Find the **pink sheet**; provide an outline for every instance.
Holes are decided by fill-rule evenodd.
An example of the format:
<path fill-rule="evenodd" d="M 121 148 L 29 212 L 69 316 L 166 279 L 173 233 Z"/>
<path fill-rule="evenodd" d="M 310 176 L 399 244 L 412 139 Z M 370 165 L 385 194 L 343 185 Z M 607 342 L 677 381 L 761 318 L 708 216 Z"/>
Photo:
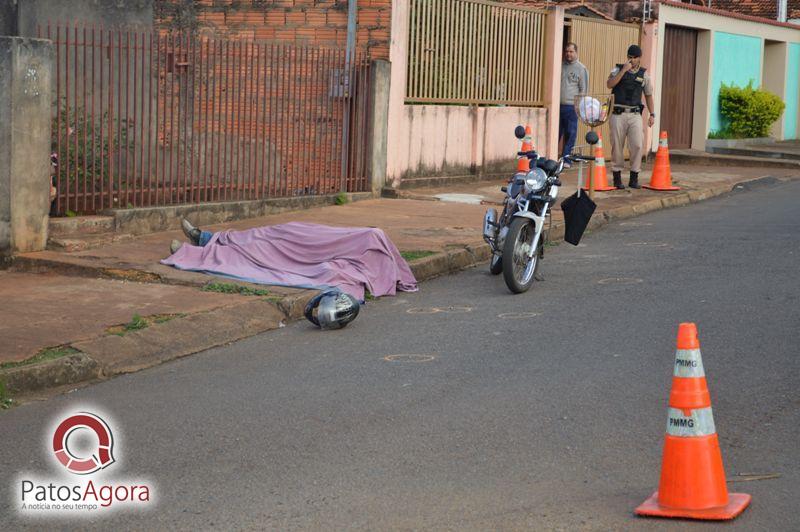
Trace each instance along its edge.
<path fill-rule="evenodd" d="M 381 229 L 336 227 L 308 223 L 292 222 L 280 225 L 260 227 L 242 231 L 223 231 L 215 234 L 205 247 L 183 245 L 177 252 L 161 262 L 184 270 L 198 271 L 227 276 L 256 283 L 313 288 L 336 287 L 363 301 L 366 287 L 373 296 L 395 295 L 396 291 L 417 291 L 417 283 L 408 265 L 396 247 Z"/>

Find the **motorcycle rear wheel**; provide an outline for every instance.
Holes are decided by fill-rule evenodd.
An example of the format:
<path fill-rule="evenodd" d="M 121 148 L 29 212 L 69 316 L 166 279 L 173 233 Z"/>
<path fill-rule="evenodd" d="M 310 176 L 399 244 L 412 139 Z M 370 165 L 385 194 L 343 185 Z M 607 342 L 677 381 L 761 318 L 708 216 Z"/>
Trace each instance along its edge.
<path fill-rule="evenodd" d="M 504 279 L 510 291 L 516 294 L 528 291 L 535 280 L 538 271 L 543 242 L 540 237 L 536 251 L 530 259 L 527 257 L 535 235 L 535 225 L 530 219 L 518 217 L 513 220 L 505 240 L 502 258 L 502 268 Z"/>

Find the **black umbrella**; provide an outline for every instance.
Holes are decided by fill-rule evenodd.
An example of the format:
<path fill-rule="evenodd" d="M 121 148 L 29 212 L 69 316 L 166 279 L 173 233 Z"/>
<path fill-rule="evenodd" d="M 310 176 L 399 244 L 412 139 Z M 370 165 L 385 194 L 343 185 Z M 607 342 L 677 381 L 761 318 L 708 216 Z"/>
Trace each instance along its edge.
<path fill-rule="evenodd" d="M 561 204 L 561 208 L 564 214 L 565 226 L 565 231 L 564 240 L 567 242 L 577 246 L 596 208 L 596 204 L 585 193 L 581 194 L 580 187 L 577 192 L 564 200 Z"/>
<path fill-rule="evenodd" d="M 578 187 L 577 192 L 564 200 L 561 204 L 561 208 L 564 214 L 565 226 L 565 241 L 577 246 L 596 208 L 595 202 L 586 194 L 581 194 L 581 185 L 582 165 L 579 171 Z M 589 131 L 586 135 L 586 140 L 590 147 L 595 145 L 599 139 L 598 135 L 593 131 Z M 593 157 L 573 156 L 574 159 L 582 161 L 594 161 Z M 589 174 L 591 180 L 591 168 Z M 613 103 L 613 98 L 609 101 Z"/>

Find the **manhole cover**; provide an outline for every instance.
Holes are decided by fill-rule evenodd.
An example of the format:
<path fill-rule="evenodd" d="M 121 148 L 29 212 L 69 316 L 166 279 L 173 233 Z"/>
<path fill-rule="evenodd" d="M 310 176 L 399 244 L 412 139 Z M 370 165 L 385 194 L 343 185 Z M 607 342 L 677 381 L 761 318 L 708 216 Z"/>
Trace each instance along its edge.
<path fill-rule="evenodd" d="M 410 314 L 424 314 L 447 313 L 466 313 L 472 311 L 472 307 L 464 306 L 448 306 L 446 307 L 415 308 L 408 309 L 406 312 Z"/>
<path fill-rule="evenodd" d="M 634 284 L 638 284 L 643 282 L 643 279 L 637 278 L 627 278 L 621 277 L 619 278 L 609 278 L 603 279 L 598 281 L 598 284 L 623 284 L 627 285 Z"/>
<path fill-rule="evenodd" d="M 391 362 L 406 362 L 419 363 L 432 361 L 436 358 L 434 355 L 426 354 L 396 354 L 384 357 L 384 360 Z"/>
<path fill-rule="evenodd" d="M 669 244 L 666 243 L 650 242 L 631 242 L 624 244 L 627 246 L 637 246 L 658 247 L 665 247 Z"/>
<path fill-rule="evenodd" d="M 503 313 L 498 315 L 498 318 L 505 319 L 523 319 L 536 317 L 541 315 L 540 313 L 532 312 L 513 312 L 509 313 Z"/>
<path fill-rule="evenodd" d="M 620 225 L 623 226 L 640 227 L 651 226 L 654 224 L 649 222 L 632 221 L 628 221 L 626 222 L 621 222 Z"/>

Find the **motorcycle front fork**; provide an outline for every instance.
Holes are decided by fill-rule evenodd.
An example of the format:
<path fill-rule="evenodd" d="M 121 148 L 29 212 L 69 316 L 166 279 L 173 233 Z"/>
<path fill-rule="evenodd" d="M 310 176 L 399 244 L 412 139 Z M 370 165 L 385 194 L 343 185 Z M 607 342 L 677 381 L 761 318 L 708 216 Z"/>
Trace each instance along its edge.
<path fill-rule="evenodd" d="M 536 225 L 534 222 L 535 233 L 533 241 L 531 245 L 531 249 L 527 251 L 528 260 L 532 259 L 535 253 L 538 246 L 539 241 L 542 236 L 546 219 L 549 211 L 549 203 L 545 203 L 542 209 L 543 216 L 541 225 L 536 230 Z"/>

